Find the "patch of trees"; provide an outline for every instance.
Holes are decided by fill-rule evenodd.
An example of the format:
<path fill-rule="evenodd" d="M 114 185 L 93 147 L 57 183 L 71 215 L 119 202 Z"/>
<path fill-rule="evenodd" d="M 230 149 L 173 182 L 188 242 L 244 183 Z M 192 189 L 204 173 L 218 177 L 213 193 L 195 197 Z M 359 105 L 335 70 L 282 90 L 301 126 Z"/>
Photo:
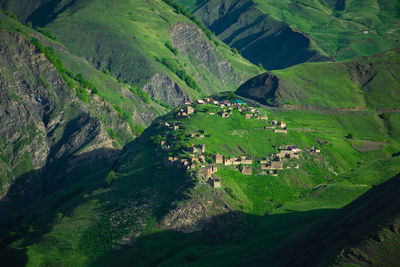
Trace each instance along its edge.
<path fill-rule="evenodd" d="M 176 3 L 172 0 L 163 0 L 163 2 L 164 2 L 173 8 L 177 14 L 181 14 L 183 15 L 192 21 L 204 32 L 208 39 L 212 41 L 213 40 L 212 35 L 213 35 L 211 31 L 204 26 L 203 23 L 198 20 L 195 16 L 190 13 L 185 9 L 183 7 Z"/>
<path fill-rule="evenodd" d="M 121 139 L 120 139 L 112 128 L 106 128 L 106 131 L 110 138 L 111 138 L 117 141 L 118 143 L 122 145 L 123 143 Z"/>
<path fill-rule="evenodd" d="M 110 171 L 106 177 L 105 180 L 105 182 L 108 186 L 111 185 L 111 184 L 113 180 L 117 180 L 117 176 L 115 172 L 114 171 Z"/>
<path fill-rule="evenodd" d="M 34 29 L 47 37 L 55 41 L 58 41 L 58 39 L 49 29 L 45 28 L 35 27 Z M 30 26 L 32 25 L 27 25 Z"/>
<path fill-rule="evenodd" d="M 4 13 L 3 14 L 13 19 L 18 21 L 18 19 L 16 15 L 10 11 L 8 10 L 3 10 L 0 6 L 0 11 Z"/>
<path fill-rule="evenodd" d="M 148 105 L 150 105 L 150 98 L 148 94 L 143 90 L 136 86 L 129 86 L 130 91 L 132 92 L 141 98 L 142 101 Z"/>
<path fill-rule="evenodd" d="M 195 91 L 201 92 L 201 88 L 198 85 L 194 78 L 190 75 L 186 73 L 186 71 L 177 64 L 175 60 L 167 58 L 161 58 L 161 59 L 156 57 L 156 61 L 160 62 L 162 64 L 166 67 L 172 72 L 174 73 L 191 88 L 197 90 Z"/>
<path fill-rule="evenodd" d="M 91 90 L 93 94 L 98 94 L 98 90 L 96 86 L 89 80 L 85 79 L 82 74 L 76 74 L 65 67 L 62 60 L 56 55 L 55 49 L 51 46 L 46 47 L 42 45 L 38 39 L 34 37 L 31 37 L 30 41 L 39 51 L 44 54 L 49 61 L 53 64 L 60 76 L 67 85 L 71 88 L 75 88 L 77 82 L 78 86 L 75 91 L 79 99 L 80 99 L 88 104 L 88 97 L 85 88 L 87 88 Z"/>
<path fill-rule="evenodd" d="M 159 100 L 158 100 L 154 97 L 150 98 L 156 103 L 160 105 L 161 106 L 162 106 L 167 109 L 172 110 L 172 107 L 169 105 Z"/>
<path fill-rule="evenodd" d="M 170 42 L 166 42 L 165 45 L 173 54 L 177 55 L 178 53 L 178 52 L 177 48 L 173 47 L 171 43 Z"/>

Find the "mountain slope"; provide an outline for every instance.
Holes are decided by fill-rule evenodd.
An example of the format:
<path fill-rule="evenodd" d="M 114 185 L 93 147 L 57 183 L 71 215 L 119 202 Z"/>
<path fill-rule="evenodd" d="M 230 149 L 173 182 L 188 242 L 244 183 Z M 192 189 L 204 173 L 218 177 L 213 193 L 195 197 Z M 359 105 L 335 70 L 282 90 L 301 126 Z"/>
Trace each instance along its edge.
<path fill-rule="evenodd" d="M 259 10 L 254 1 L 209 1 L 200 8 L 196 10 L 195 15 L 200 18 L 211 31 L 215 32 L 218 37 L 226 43 L 235 48 L 246 58 L 255 63 L 261 63 L 267 69 L 280 69 L 305 62 L 318 61 L 328 61 L 330 58 L 314 48 L 312 42 L 309 37 L 302 33 L 294 30 L 286 23 L 275 19 Z"/>
<path fill-rule="evenodd" d="M 257 107 L 261 114 L 268 115 L 269 121 L 280 120 L 287 123 L 288 133 L 282 134 L 264 129 L 268 121 L 247 118 L 235 108 L 227 119 L 216 113 L 222 109 L 218 106 L 208 104 L 203 105 L 192 105 L 195 111 L 188 117 L 179 117 L 176 110 L 154 121 L 139 138 L 125 146 L 121 155 L 108 173 L 84 177 L 81 183 L 45 197 L 30 206 L 19 223 L 11 221 L 1 238 L 8 246 L 1 250 L 11 249 L 9 256 L 24 254 L 28 264 L 41 265 L 59 263 L 85 265 L 129 265 L 136 261 L 146 265 L 162 264 L 167 265 L 228 265 L 262 261 L 267 253 L 295 234 L 347 204 L 374 186 L 400 172 L 400 157 L 392 156 L 393 151 L 398 151 L 400 145 L 386 133 L 386 126 L 372 113 L 355 114 L 354 111 L 324 114 Z M 298 159 L 288 159 L 276 177 L 261 168 L 261 161 L 271 153 L 277 153 L 280 145 L 296 145 L 304 151 Z M 212 163 L 219 169 L 210 179 L 203 176 L 206 166 L 215 161 L 216 153 L 232 157 L 242 155 L 250 156 L 253 160 L 250 165 L 236 166 Z M 168 156 L 186 160 L 193 156 L 191 150 L 192 145 L 205 144 L 205 152 L 193 152 L 206 158 L 204 163 L 195 163 L 194 170 L 167 163 Z M 357 140 L 379 140 L 382 146 L 363 152 L 357 150 Z M 221 188 L 213 188 L 211 180 L 217 177 L 221 180 Z M 252 166 L 252 173 L 247 175 L 240 172 L 243 166 Z M 237 98 L 228 93 L 217 97 L 221 100 Z M 21 224 L 33 226 L 31 231 L 15 228 Z M 349 131 L 354 135 L 353 141 L 344 137 Z M 309 149 L 316 145 L 321 149 L 319 154 Z M 15 237 L 11 232 L 23 232 Z"/>
<path fill-rule="evenodd" d="M 32 14 L 46 12 L 55 15 L 50 19 L 33 15 L 28 18 L 34 25 L 45 26 L 53 31 L 63 44 L 75 55 L 84 58 L 100 71 L 106 69 L 117 79 L 131 85 L 136 85 L 143 89 L 151 96 L 172 106 L 176 106 L 189 98 L 220 91 L 232 90 L 245 80 L 259 71 L 256 67 L 237 55 L 233 54 L 227 46 L 215 40 L 211 42 L 197 25 L 182 14 L 177 14 L 172 7 L 159 0 L 143 1 L 126 0 L 113 3 L 104 0 L 88 1 L 71 1 L 47 1 L 53 5 L 49 10 L 47 5 L 43 2 Z M 21 20 L 25 17 L 20 15 Z"/>
<path fill-rule="evenodd" d="M 399 46 L 400 34 L 399 30 L 400 20 L 399 12 L 400 8 L 398 1 L 393 0 L 377 1 L 365 1 L 349 0 L 345 1 L 305 0 L 298 1 L 292 0 L 265 0 L 243 1 L 221 0 L 198 1 L 190 0 L 178 0 L 178 2 L 191 11 L 219 36 L 226 42 L 235 47 L 254 63 L 260 62 L 268 69 L 279 69 L 303 62 L 309 61 L 344 60 L 375 53 Z M 279 62 L 274 59 L 276 54 L 280 55 Z M 286 43 L 281 40 L 284 35 Z M 293 51 L 297 52 L 293 56 Z M 256 59 L 255 55 L 260 55 Z"/>
<path fill-rule="evenodd" d="M 265 73 L 251 79 L 238 88 L 237 94 L 254 99 L 263 103 L 281 107 L 311 109 L 351 109 L 366 110 L 370 108 L 383 111 L 394 111 L 400 108 L 399 82 L 400 78 L 398 74 L 400 69 L 400 49 L 394 49 L 377 54 L 345 62 L 335 63 L 325 63 L 303 64 L 282 70 Z"/>
<path fill-rule="evenodd" d="M 302 266 L 306 265 L 323 266 L 333 263 L 340 266 L 352 264 L 361 265 L 372 265 L 395 266 L 399 261 L 400 250 L 399 246 L 400 238 L 399 232 L 400 214 L 400 204 L 397 196 L 400 189 L 400 174 L 371 189 L 359 198 L 329 217 L 314 225 L 308 230 L 297 236 L 295 240 L 291 240 L 276 252 L 271 254 L 266 260 L 265 264 L 276 266 Z"/>
<path fill-rule="evenodd" d="M 0 121 L 1 131 L 0 194 L 3 201 L 1 216 L 2 220 L 19 212 L 21 208 L 74 183 L 90 173 L 102 172 L 107 169 L 119 153 L 123 145 L 135 138 L 158 114 L 164 113 L 167 109 L 154 102 L 145 103 L 136 91 L 117 82 L 109 76 L 94 69 L 86 62 L 79 58 L 72 56 L 65 47 L 34 30 L 0 13 L 1 40 L 1 53 L 0 57 L 1 75 L 1 116 Z M 73 66 L 78 75 L 68 69 Z M 90 77 L 90 81 L 83 77 Z"/>

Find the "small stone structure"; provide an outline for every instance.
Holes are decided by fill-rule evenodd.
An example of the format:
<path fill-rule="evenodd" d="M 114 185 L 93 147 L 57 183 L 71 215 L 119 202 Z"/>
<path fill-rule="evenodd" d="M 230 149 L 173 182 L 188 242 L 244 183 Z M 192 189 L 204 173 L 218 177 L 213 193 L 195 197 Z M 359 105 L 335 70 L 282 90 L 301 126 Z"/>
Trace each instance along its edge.
<path fill-rule="evenodd" d="M 252 167 L 250 166 L 242 166 L 241 169 L 241 173 L 247 175 L 252 175 Z"/>
<path fill-rule="evenodd" d="M 221 188 L 221 182 L 219 178 L 215 178 L 213 181 L 213 187 L 216 188 Z"/>
<path fill-rule="evenodd" d="M 215 162 L 218 164 L 223 164 L 224 160 L 224 156 L 217 153 L 214 157 Z"/>

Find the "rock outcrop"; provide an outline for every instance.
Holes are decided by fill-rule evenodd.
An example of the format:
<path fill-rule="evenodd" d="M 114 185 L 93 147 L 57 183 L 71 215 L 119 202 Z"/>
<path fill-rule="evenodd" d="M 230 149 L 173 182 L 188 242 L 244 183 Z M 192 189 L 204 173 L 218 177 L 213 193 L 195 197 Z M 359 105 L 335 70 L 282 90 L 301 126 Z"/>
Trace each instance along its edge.
<path fill-rule="evenodd" d="M 202 37 L 203 35 L 200 29 L 192 25 L 181 23 L 176 23 L 170 30 L 170 35 L 174 45 L 175 45 L 179 52 L 183 54 L 193 62 L 198 62 L 197 69 L 202 68 L 220 81 L 224 85 L 230 82 L 233 82 L 239 84 L 242 82 L 239 77 L 235 72 L 232 66 L 225 60 L 224 60 L 217 50 L 215 46 L 208 42 Z M 202 77 L 202 73 L 198 71 L 195 78 L 200 84 L 202 80 L 207 80 L 207 77 Z M 204 88 L 210 91 L 212 91 L 211 88 Z"/>
<path fill-rule="evenodd" d="M 90 97 L 90 104 L 97 113 L 92 112 L 86 103 L 78 99 L 73 89 L 68 87 L 62 80 L 54 66 L 29 42 L 25 36 L 17 32 L 12 33 L 2 30 L 0 34 L 0 154 L 0 195 L 3 200 L 3 215 L 21 206 L 63 187 L 78 177 L 77 172 L 79 168 L 89 172 L 106 166 L 106 161 L 109 165 L 119 153 L 113 141 L 108 135 L 105 128 L 114 126 L 116 131 L 123 129 L 128 140 L 132 138 L 129 126 L 118 117 L 118 113 L 108 107 L 100 97 Z M 99 119 L 99 115 L 108 115 L 109 122 L 103 118 L 106 125 Z M 13 198 L 13 205 L 4 204 Z"/>
<path fill-rule="evenodd" d="M 165 75 L 157 73 L 151 78 L 150 82 L 146 84 L 142 89 L 150 95 L 150 96 L 162 101 L 170 105 L 175 107 L 181 105 L 185 100 L 189 100 L 188 96 L 175 82 Z"/>

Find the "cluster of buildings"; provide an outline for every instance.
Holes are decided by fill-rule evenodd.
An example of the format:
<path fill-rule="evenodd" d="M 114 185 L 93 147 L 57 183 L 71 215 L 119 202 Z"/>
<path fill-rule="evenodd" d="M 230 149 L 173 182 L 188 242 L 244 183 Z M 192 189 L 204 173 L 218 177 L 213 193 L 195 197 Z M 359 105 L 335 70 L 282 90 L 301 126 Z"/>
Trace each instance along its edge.
<path fill-rule="evenodd" d="M 218 168 L 216 164 L 220 164 L 224 166 L 235 166 L 243 174 L 248 175 L 252 175 L 253 171 L 253 161 L 251 157 L 247 156 L 241 156 L 231 157 L 219 154 L 214 155 L 214 163 L 211 164 L 207 163 L 205 155 L 206 149 L 204 144 L 200 144 L 184 148 L 185 153 L 179 157 L 169 156 L 164 159 L 164 166 L 174 166 L 188 170 L 194 170 L 197 175 L 204 178 L 215 188 L 221 187 L 221 180 L 217 177 L 213 177 L 213 174 L 217 172 Z M 278 171 L 284 169 L 284 163 L 286 168 L 299 168 L 297 161 L 290 161 L 290 159 L 299 159 L 301 151 L 296 145 L 286 145 L 279 148 L 279 153 L 271 154 L 267 157 L 259 162 L 261 170 L 265 170 L 267 174 L 274 176 L 278 176 Z M 268 116 L 259 114 L 261 112 L 255 108 L 244 106 L 245 102 L 240 100 L 235 100 L 230 102 L 226 101 L 217 101 L 211 98 L 198 99 L 196 104 L 202 104 L 209 103 L 219 106 L 224 109 L 217 113 L 223 118 L 227 118 L 233 113 L 233 109 L 237 109 L 247 119 L 256 119 L 268 121 Z M 287 133 L 286 123 L 281 121 L 273 120 L 263 129 L 271 129 L 276 133 Z M 186 101 L 184 107 L 178 109 L 178 117 L 187 117 L 195 111 L 190 102 Z M 185 136 L 192 138 L 197 137 L 201 138 L 205 136 L 205 132 L 202 130 L 195 133 L 190 133 Z M 182 129 L 184 128 L 174 123 L 169 123 L 165 122 L 165 127 L 174 130 Z M 161 140 L 160 144 L 163 150 L 170 150 L 172 146 Z M 321 152 L 317 147 L 313 147 L 305 151 L 316 154 Z M 215 115 L 215 112 L 209 112 L 208 115 Z"/>
<path fill-rule="evenodd" d="M 274 133 L 282 133 L 287 134 L 287 129 L 286 124 L 285 122 L 273 120 L 274 121 L 272 121 L 268 123 L 272 126 L 266 126 L 263 128 L 267 130 L 269 129 L 274 131 Z"/>
<path fill-rule="evenodd" d="M 185 106 L 184 108 L 180 108 L 178 111 L 178 114 L 177 114 L 179 118 L 182 118 L 187 117 L 194 112 L 194 108 L 190 106 Z"/>

